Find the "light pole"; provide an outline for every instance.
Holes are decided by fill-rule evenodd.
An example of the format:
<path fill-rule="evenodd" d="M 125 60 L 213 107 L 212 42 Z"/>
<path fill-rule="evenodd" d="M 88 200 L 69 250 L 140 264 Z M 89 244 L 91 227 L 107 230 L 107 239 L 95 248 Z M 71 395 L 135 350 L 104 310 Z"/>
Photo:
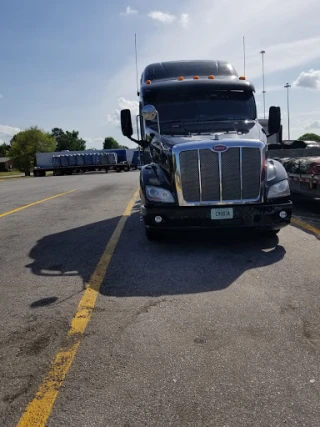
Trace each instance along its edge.
<path fill-rule="evenodd" d="M 260 53 L 262 56 L 262 71 L 263 87 L 263 91 L 262 89 L 263 97 L 264 113 L 264 120 L 265 118 L 265 92 L 266 94 L 265 87 L 265 78 L 264 73 L 265 75 L 264 70 L 264 56 L 266 52 L 263 49 Z"/>
<path fill-rule="evenodd" d="M 285 83 L 287 84 L 283 87 L 287 89 L 287 107 L 288 123 L 288 140 L 290 140 L 290 119 L 289 102 L 289 88 L 292 86 L 288 84 L 290 83 Z"/>

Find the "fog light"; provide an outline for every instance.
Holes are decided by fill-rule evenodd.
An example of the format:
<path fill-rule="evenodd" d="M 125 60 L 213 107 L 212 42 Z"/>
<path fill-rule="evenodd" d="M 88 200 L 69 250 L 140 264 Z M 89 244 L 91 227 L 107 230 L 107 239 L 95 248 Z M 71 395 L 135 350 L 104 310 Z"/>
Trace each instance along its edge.
<path fill-rule="evenodd" d="M 287 212 L 285 211 L 281 211 L 279 215 L 281 217 L 279 218 L 285 219 L 287 216 Z"/>
<path fill-rule="evenodd" d="M 155 222 L 159 224 L 162 222 L 162 217 L 160 216 L 156 216 L 155 218 Z"/>

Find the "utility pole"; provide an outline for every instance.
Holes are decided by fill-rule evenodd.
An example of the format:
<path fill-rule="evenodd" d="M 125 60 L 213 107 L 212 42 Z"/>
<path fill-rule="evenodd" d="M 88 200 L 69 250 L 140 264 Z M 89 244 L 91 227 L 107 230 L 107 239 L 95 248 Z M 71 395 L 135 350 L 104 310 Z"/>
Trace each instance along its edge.
<path fill-rule="evenodd" d="M 290 83 L 285 83 L 287 84 L 283 87 L 287 89 L 287 107 L 288 123 L 288 140 L 290 140 L 290 117 L 289 100 L 289 88 L 292 86 L 288 84 Z"/>
<path fill-rule="evenodd" d="M 266 112 L 265 103 L 265 92 L 266 94 L 265 87 L 265 79 L 264 62 L 264 56 L 266 52 L 263 49 L 260 53 L 262 56 L 262 72 L 263 88 L 262 92 L 263 96 L 264 113 L 264 120 L 265 118 L 265 110 Z"/>

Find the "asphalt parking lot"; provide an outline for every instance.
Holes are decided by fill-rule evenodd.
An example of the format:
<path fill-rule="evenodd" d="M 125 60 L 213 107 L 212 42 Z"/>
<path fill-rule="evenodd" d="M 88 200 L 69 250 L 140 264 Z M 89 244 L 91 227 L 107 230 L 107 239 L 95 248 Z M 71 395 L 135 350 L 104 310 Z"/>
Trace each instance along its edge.
<path fill-rule="evenodd" d="M 137 172 L 9 180 L 0 182 L 0 322 L 0 427 L 75 426 L 128 427 L 155 426 L 274 427 L 283 426 L 318 427 L 320 423 L 320 357 L 319 262 L 320 202 L 294 198 L 294 217 L 297 221 L 272 238 L 263 238 L 247 233 L 227 233 L 181 235 L 150 242 L 145 237 L 139 211 Z"/>

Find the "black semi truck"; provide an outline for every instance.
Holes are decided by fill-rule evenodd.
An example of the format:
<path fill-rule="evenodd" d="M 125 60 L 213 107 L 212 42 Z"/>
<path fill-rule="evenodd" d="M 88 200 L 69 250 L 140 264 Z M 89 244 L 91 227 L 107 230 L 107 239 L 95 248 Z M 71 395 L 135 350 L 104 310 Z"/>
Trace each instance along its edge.
<path fill-rule="evenodd" d="M 156 237 L 162 230 L 246 227 L 271 235 L 291 223 L 292 205 L 287 173 L 280 162 L 268 158 L 267 138 L 280 131 L 281 116 L 280 107 L 269 107 L 268 134 L 258 121 L 254 92 L 254 85 L 238 74 L 234 67 L 226 61 L 176 61 L 150 64 L 143 71 L 140 83 L 139 97 L 141 140 L 133 139 L 131 112 L 127 109 L 121 111 L 122 133 L 150 152 L 151 162 L 140 169 L 141 212 L 144 219 L 146 234 L 149 239 Z"/>

